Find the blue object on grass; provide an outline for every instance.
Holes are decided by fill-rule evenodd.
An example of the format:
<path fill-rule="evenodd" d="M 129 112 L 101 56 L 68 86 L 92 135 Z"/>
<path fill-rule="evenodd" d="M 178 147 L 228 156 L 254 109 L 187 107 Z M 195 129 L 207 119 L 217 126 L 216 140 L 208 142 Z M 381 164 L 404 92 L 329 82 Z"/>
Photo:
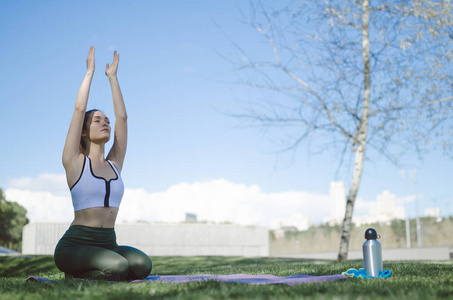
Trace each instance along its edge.
<path fill-rule="evenodd" d="M 350 277 L 358 278 L 369 279 L 384 278 L 388 278 L 392 274 L 390 270 L 388 269 L 384 271 L 377 277 L 368 276 L 365 272 L 366 271 L 362 268 L 358 270 L 353 268 L 351 268 L 341 274 Z"/>

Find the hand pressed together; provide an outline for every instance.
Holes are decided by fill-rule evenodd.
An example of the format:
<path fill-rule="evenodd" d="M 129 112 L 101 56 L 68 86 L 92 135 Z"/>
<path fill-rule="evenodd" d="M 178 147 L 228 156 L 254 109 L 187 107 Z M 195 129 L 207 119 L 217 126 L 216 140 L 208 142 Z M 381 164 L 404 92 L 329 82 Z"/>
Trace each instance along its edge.
<path fill-rule="evenodd" d="M 95 49 L 92 45 L 89 50 L 88 56 L 87 59 L 87 72 L 94 73 L 95 69 L 95 60 L 94 56 L 95 52 Z"/>
<path fill-rule="evenodd" d="M 117 51 L 114 51 L 114 56 L 112 64 L 109 66 L 108 62 L 106 65 L 105 75 L 106 74 L 109 78 L 113 77 L 116 77 L 117 75 L 118 66 L 119 60 L 119 54 L 117 54 Z"/>

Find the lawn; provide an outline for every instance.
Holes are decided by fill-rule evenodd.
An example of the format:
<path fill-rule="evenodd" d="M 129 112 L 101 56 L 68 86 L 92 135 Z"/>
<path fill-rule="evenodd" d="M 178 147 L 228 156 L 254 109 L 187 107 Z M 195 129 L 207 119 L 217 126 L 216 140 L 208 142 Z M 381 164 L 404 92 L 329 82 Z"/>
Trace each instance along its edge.
<path fill-rule="evenodd" d="M 393 275 L 386 279 L 350 279 L 321 283 L 302 284 L 294 286 L 278 285 L 250 285 L 238 283 L 228 283 L 212 281 L 184 283 L 180 284 L 151 282 L 141 283 L 110 283 L 99 281 L 64 280 L 63 274 L 56 269 L 52 256 L 40 256 L 14 257 L 0 256 L 0 299 L 152 299 L 325 299 L 420 299 L 453 298 L 453 261 L 385 262 L 383 267 L 392 271 Z M 329 261 L 283 258 L 203 257 L 153 257 L 153 268 L 152 275 L 232 274 L 242 273 L 253 274 L 271 274 L 279 276 L 289 276 L 298 274 L 323 275 L 338 274 L 352 267 L 357 269 L 362 267 L 362 261 L 351 261 L 345 264 L 339 264 Z M 27 276 L 37 276 L 57 280 L 51 283 L 23 282 Z"/>

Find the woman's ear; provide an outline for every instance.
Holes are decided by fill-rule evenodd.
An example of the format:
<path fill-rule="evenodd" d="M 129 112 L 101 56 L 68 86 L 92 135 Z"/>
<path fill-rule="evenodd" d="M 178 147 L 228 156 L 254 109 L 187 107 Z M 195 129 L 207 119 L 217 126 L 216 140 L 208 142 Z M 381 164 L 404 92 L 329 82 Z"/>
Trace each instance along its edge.
<path fill-rule="evenodd" d="M 81 137 L 84 138 L 89 138 L 89 130 L 82 130 Z"/>

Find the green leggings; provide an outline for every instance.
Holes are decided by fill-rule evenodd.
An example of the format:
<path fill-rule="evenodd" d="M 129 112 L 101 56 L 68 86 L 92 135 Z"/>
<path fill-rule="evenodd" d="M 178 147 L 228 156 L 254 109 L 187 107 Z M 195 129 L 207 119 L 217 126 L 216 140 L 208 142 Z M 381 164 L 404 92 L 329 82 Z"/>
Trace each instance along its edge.
<path fill-rule="evenodd" d="M 76 278 L 80 278 L 100 280 L 112 280 L 116 281 L 142 279 L 146 278 L 150 274 L 152 267 L 152 263 L 150 258 L 146 254 L 139 250 L 128 246 L 118 246 L 116 242 L 116 236 L 113 228 L 96 228 L 78 225 L 74 225 L 69 228 L 56 246 L 54 257 L 55 263 L 59 270 L 68 274 Z"/>

